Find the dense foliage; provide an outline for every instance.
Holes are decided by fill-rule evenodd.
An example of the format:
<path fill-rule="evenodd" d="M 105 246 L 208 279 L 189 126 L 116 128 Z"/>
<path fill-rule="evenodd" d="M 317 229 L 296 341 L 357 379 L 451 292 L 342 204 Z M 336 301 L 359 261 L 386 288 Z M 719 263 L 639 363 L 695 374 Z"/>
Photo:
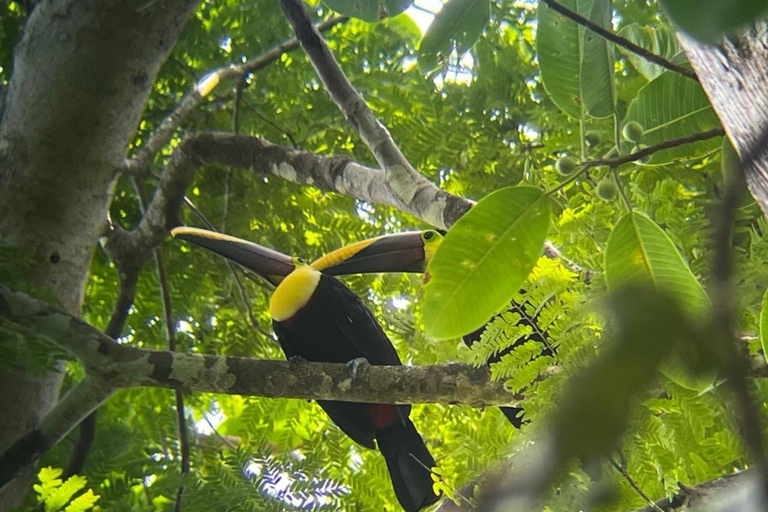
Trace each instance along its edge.
<path fill-rule="evenodd" d="M 637 270 L 621 258 L 637 253 L 665 268 L 651 277 L 701 314 L 711 290 L 712 227 L 723 188 L 720 136 L 660 151 L 641 163 L 582 168 L 580 162 L 612 157 L 720 127 L 699 84 L 614 46 L 531 1 L 494 0 L 481 33 L 476 20 L 441 28 L 456 44 L 433 39 L 420 54 L 421 30 L 407 13 L 375 23 L 352 18 L 324 34 L 342 67 L 412 163 L 430 180 L 451 193 L 476 200 L 507 186 L 527 185 L 546 192 L 551 215 L 546 237 L 563 256 L 531 260 L 533 269 L 512 298 L 521 308 L 496 315 L 471 351 L 458 338 L 436 341 L 424 333 L 422 277 L 401 274 L 345 277 L 344 281 L 365 300 L 391 337 L 403 361 L 411 365 L 463 361 L 479 365 L 505 351 L 491 372 L 525 397 L 525 426 L 516 431 L 495 407 L 483 410 L 447 405 L 414 406 L 412 418 L 439 464 L 438 486 L 450 497 L 520 448 L 518 441 L 550 414 L 576 374 L 610 343 L 610 328 L 598 307 L 609 289 Z M 314 402 L 185 393 L 191 438 L 191 472 L 182 483 L 173 392 L 155 389 L 121 390 L 99 411 L 97 435 L 82 476 L 62 484 L 55 470 L 43 469 L 28 508 L 39 498 L 48 510 L 64 510 L 67 500 L 84 488 L 99 497 L 96 506 L 104 510 L 171 510 L 181 483 L 185 486 L 184 510 L 398 510 L 382 456 L 348 440 Z M 735 425 L 729 395 L 705 372 L 692 384 L 679 361 L 664 364 L 656 385 L 630 408 L 625 432 L 599 464 L 611 490 L 597 506 L 609 510 L 631 510 L 648 504 L 635 487 L 655 499 L 748 465 Z M 212 225 L 228 233 L 311 260 L 346 243 L 379 234 L 427 227 L 395 209 L 235 169 L 209 167 L 198 173 L 187 196 Z M 348 155 L 362 163 L 376 165 L 328 95 L 300 49 L 247 78 L 239 93 L 231 83 L 221 84 L 183 126 L 183 132 L 234 130 L 311 152 Z M 242 277 L 243 291 L 222 259 L 171 240 L 163 246 L 180 351 L 280 359 L 282 354 L 272 334 L 268 311 L 269 289 Z M 202 2 L 160 73 L 129 154 L 135 151 L 199 80 L 213 69 L 259 55 L 292 35 L 277 2 L 261 0 Z M 739 330 L 752 353 L 757 353 L 760 304 L 768 279 L 763 269 L 768 250 L 765 220 L 753 200 L 746 198 L 739 204 L 734 238 Z M 572 1 L 563 3 L 627 38 L 685 67 L 685 58 L 674 39 L 672 24 L 654 1 L 593 2 Z M 145 348 L 167 348 L 157 273 L 149 265 L 141 274 L 137 296 L 121 341 Z M 105 252 L 96 251 L 87 289 L 84 320 L 102 329 L 108 323 L 119 278 Z M 0 77 L 5 81 L 12 71 L 11 44 L 23 23 L 27 7 L 12 1 L 0 6 Z M 589 476 L 575 463 L 549 503 L 556 510 L 574 510 L 586 495 Z M 141 213 L 132 181 L 122 179 L 110 212 L 123 227 L 134 227 Z M 64 468 L 72 448 L 74 435 L 43 456 L 42 467 Z M 83 368 L 71 360 L 65 387 L 82 378 Z M 768 392 L 763 380 L 748 382 L 762 404 Z M 174 148 L 168 146 L 153 164 L 158 173 Z M 335 15 L 316 2 L 313 13 L 319 20 Z M 188 225 L 203 225 L 191 208 L 183 214 Z M 70 510 L 86 510 L 92 502 L 89 494 Z M 541 357 L 542 339 L 555 350 Z"/>

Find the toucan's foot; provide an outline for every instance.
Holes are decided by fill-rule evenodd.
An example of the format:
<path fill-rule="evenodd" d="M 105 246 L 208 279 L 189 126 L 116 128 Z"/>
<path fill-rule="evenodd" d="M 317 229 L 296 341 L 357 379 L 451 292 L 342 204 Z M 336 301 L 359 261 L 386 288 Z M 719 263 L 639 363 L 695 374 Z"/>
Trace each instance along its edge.
<path fill-rule="evenodd" d="M 356 358 L 346 363 L 349 372 L 352 377 L 356 377 L 360 369 L 370 365 L 369 361 L 364 357 L 359 357 L 361 358 Z"/>
<path fill-rule="evenodd" d="M 297 355 L 288 358 L 289 365 L 293 367 L 294 366 L 307 361 L 307 359 Z"/>

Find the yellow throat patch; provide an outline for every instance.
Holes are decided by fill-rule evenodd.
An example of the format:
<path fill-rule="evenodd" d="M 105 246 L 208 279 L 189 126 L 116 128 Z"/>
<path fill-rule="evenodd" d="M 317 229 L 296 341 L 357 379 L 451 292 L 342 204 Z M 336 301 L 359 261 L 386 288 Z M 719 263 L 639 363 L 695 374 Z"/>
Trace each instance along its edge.
<path fill-rule="evenodd" d="M 275 290 L 270 301 L 270 314 L 274 320 L 280 322 L 289 319 L 300 309 L 308 303 L 319 283 L 321 275 L 319 271 L 314 269 L 308 265 L 299 266 L 284 279 Z"/>

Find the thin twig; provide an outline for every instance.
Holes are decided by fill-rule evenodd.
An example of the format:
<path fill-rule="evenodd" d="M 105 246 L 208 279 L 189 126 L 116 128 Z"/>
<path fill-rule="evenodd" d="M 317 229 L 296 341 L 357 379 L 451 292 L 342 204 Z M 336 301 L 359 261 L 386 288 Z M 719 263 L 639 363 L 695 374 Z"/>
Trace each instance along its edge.
<path fill-rule="evenodd" d="M 679 74 L 695 81 L 700 81 L 694 72 L 681 66 L 677 65 L 662 57 L 647 50 L 585 18 L 562 5 L 554 0 L 540 0 L 550 8 L 555 11 L 578 24 L 583 26 L 596 33 L 607 40 L 645 59 L 666 69 Z"/>
<path fill-rule="evenodd" d="M 175 322 L 173 321 L 172 304 L 164 261 L 160 247 L 156 247 L 153 251 L 160 289 L 166 330 L 167 347 L 170 352 L 176 352 L 176 337 Z M 175 389 L 175 399 L 181 456 L 181 473 L 182 479 L 190 472 L 190 456 L 189 439 L 186 422 L 183 393 L 181 389 Z M 148 202 L 144 188 L 135 175 L 132 180 L 138 197 L 142 215 L 145 215 Z M 184 489 L 183 482 L 178 489 L 175 502 L 174 512 L 180 512 Z"/>
<path fill-rule="evenodd" d="M 289 130 L 281 126 L 277 123 L 269 118 L 257 108 L 244 99 L 243 104 L 249 108 L 255 115 L 266 123 L 274 128 L 280 132 L 289 140 L 291 144 L 294 149 L 301 149 L 301 148 L 292 132 Z"/>
<path fill-rule="evenodd" d="M 242 79 L 248 74 L 257 72 L 277 60 L 284 54 L 299 48 L 299 41 L 295 38 L 291 38 L 255 58 L 238 65 L 232 64 L 215 70 L 210 73 L 197 84 L 193 88 L 181 101 L 176 108 L 160 125 L 150 136 L 147 141 L 138 151 L 135 156 L 127 160 L 124 164 L 123 172 L 135 174 L 146 172 L 154 156 L 168 143 L 178 127 L 182 124 L 191 112 L 196 108 L 215 85 L 222 80 L 233 78 Z M 347 21 L 348 17 L 338 16 L 317 24 L 317 30 L 321 32 L 326 31 L 337 25 Z"/>
<path fill-rule="evenodd" d="M 639 486 L 629 474 L 624 465 L 617 463 L 611 456 L 609 459 L 611 464 L 624 478 L 628 483 L 646 502 L 651 509 L 657 512 L 666 512 L 653 501 Z"/>
<path fill-rule="evenodd" d="M 223 436 L 213 424 L 208 416 L 209 415 L 205 413 L 203 417 L 207 423 L 216 436 L 218 436 L 222 443 L 232 450 L 236 450 L 238 448 L 230 440 Z"/>
<path fill-rule="evenodd" d="M 130 308 L 134 301 L 140 268 L 131 265 L 127 266 L 117 260 L 115 264 L 118 269 L 119 281 L 117 297 L 104 333 L 111 338 L 116 339 L 122 334 L 130 312 Z M 92 411 L 78 426 L 78 432 L 74 447 L 62 476 L 62 480 L 66 481 L 70 476 L 81 473 L 95 439 L 96 429 L 97 411 Z"/>
<path fill-rule="evenodd" d="M 172 304 L 164 260 L 161 250 L 158 246 L 154 252 L 163 307 L 168 349 L 172 352 L 177 351 L 175 323 L 173 319 Z M 183 480 L 190 472 L 190 445 L 186 421 L 184 400 L 182 390 L 178 389 L 175 392 L 175 398 L 181 457 L 181 474 Z M 184 488 L 183 482 L 178 488 L 174 511 L 180 512 Z"/>
<path fill-rule="evenodd" d="M 226 232 L 227 219 L 229 212 L 229 207 L 231 183 L 233 170 L 231 166 L 228 166 L 225 171 L 223 183 L 223 203 L 221 225 L 221 231 Z M 237 83 L 235 93 L 235 97 L 232 114 L 232 132 L 237 135 L 240 131 L 240 108 L 243 98 L 243 92 L 246 82 L 242 77 Z"/>
<path fill-rule="evenodd" d="M 667 149 L 687 144 L 706 140 L 717 137 L 722 137 L 725 133 L 723 129 L 718 128 L 702 132 L 693 134 L 689 136 L 668 140 L 632 153 L 614 158 L 587 161 L 580 164 L 583 168 L 589 168 L 602 166 L 615 167 L 650 156 L 657 152 Z"/>
<path fill-rule="evenodd" d="M 271 341 L 275 341 L 275 337 L 268 331 L 262 328 L 255 316 L 250 306 L 250 302 L 236 264 L 227 259 L 225 259 L 234 281 L 235 281 L 243 308 L 249 319 L 254 332 L 262 335 Z M 209 231 L 216 231 L 216 229 L 206 216 L 196 207 L 192 201 L 185 196 L 185 203 L 205 226 Z M 259 276 L 255 282 L 265 287 L 266 281 Z"/>

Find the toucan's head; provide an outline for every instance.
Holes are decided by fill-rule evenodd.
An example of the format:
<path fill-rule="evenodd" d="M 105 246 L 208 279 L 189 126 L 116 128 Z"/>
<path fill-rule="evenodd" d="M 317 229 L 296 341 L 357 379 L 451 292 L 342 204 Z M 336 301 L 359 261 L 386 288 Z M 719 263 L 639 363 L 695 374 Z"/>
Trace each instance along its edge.
<path fill-rule="evenodd" d="M 271 283 L 276 286 L 289 274 L 295 269 L 294 259 L 284 254 L 248 241 L 222 234 L 197 228 L 179 227 L 171 231 L 172 236 L 193 243 L 218 254 L 255 272 Z"/>
<path fill-rule="evenodd" d="M 312 267 L 328 275 L 343 275 L 359 273 L 403 272 L 414 272 L 421 273 L 425 272 L 427 264 L 442 241 L 442 234 L 435 230 L 424 230 L 386 235 L 356 242 L 327 254 L 312 263 Z"/>

